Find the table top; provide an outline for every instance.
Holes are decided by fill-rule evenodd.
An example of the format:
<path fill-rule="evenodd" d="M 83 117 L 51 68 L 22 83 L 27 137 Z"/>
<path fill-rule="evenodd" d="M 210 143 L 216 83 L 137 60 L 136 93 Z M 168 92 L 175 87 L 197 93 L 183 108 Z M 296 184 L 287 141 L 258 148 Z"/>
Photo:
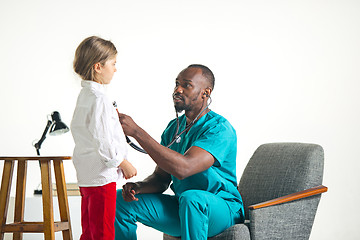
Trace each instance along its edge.
<path fill-rule="evenodd" d="M 38 160 L 36 161 L 43 160 L 70 160 L 73 158 L 70 156 L 0 156 L 0 160 L 17 160 L 21 161 L 28 160 Z"/>

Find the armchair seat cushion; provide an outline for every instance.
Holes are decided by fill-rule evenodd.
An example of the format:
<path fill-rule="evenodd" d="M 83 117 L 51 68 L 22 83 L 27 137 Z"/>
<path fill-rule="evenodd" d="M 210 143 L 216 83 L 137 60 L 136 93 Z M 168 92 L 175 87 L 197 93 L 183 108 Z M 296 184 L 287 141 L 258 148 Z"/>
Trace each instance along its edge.
<path fill-rule="evenodd" d="M 227 229 L 223 232 L 213 237 L 212 237 L 208 239 L 215 240 L 250 240 L 250 234 L 248 226 L 244 224 L 236 224 Z"/>
<path fill-rule="evenodd" d="M 250 240 L 250 234 L 248 226 L 244 224 L 236 224 L 227 229 L 223 232 L 213 237 L 207 239 L 212 240 Z M 175 237 L 165 234 L 164 235 L 163 240 L 180 240 L 180 237 Z"/>

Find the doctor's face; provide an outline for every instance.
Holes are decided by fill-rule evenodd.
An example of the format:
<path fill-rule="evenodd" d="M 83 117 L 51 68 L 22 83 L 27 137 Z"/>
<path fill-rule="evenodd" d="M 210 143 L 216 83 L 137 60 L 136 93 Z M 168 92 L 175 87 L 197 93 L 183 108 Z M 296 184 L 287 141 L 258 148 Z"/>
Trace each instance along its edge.
<path fill-rule="evenodd" d="M 202 93 L 206 86 L 206 79 L 202 75 L 202 71 L 201 69 L 190 67 L 192 68 L 187 68 L 180 72 L 176 79 L 175 83 L 175 87 L 173 95 L 173 100 L 176 111 L 179 112 L 184 111 L 182 110 L 189 111 L 201 108 L 203 102 Z"/>

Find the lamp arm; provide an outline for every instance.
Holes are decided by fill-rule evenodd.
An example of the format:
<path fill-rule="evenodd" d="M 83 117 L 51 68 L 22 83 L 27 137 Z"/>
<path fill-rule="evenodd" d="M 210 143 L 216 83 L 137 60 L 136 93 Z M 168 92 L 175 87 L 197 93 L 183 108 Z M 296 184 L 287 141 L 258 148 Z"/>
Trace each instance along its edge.
<path fill-rule="evenodd" d="M 41 139 L 36 143 L 35 143 L 34 147 L 35 146 L 37 153 L 38 157 L 40 154 L 39 149 L 40 149 L 42 144 L 46 137 L 46 135 L 52 123 L 52 121 L 48 120 L 47 124 L 42 135 Z"/>

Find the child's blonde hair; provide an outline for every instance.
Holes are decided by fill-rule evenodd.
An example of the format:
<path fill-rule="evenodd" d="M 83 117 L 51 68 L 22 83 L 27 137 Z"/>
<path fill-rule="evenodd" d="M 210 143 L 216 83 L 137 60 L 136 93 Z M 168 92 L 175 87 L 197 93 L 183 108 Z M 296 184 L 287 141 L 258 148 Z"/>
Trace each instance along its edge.
<path fill-rule="evenodd" d="M 107 60 L 112 58 L 116 56 L 117 51 L 114 45 L 111 41 L 105 40 L 99 37 L 95 36 L 91 36 L 83 40 L 77 48 L 75 52 L 75 57 L 73 63 L 73 68 L 76 73 L 84 80 L 90 80 L 95 81 L 95 74 L 94 65 L 100 62 L 103 66 Z"/>

